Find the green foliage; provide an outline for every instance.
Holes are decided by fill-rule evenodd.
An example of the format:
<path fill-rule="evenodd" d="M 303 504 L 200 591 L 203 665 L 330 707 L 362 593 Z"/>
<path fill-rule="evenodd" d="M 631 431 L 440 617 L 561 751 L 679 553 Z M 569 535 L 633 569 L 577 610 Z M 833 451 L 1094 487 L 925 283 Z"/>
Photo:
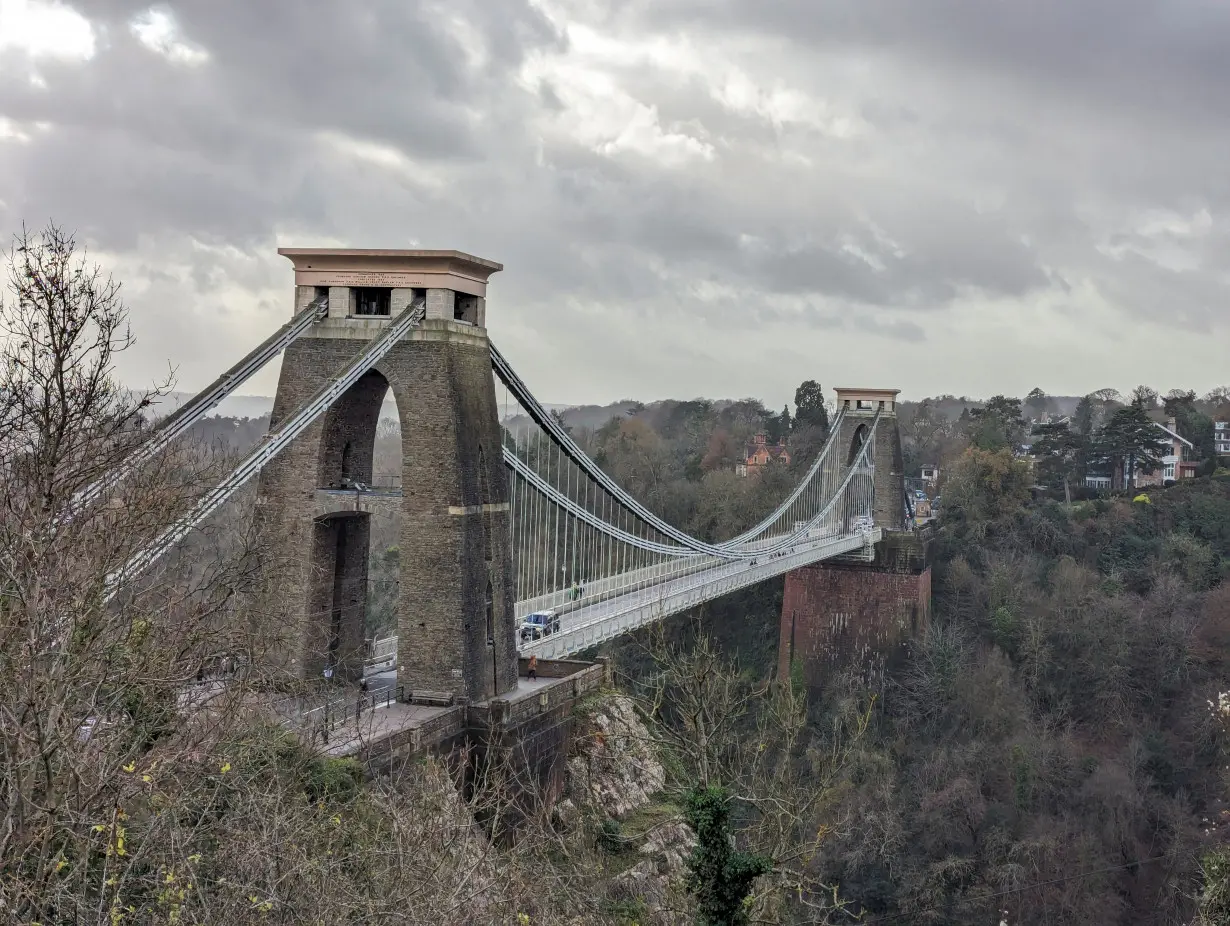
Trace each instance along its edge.
<path fill-rule="evenodd" d="M 1014 803 L 1018 810 L 1026 811 L 1031 808 L 1034 798 L 1034 769 L 1027 752 L 1023 746 L 1018 744 L 1011 747 Z"/>
<path fill-rule="evenodd" d="M 643 900 L 622 900 L 610 901 L 603 904 L 603 912 L 610 916 L 621 926 L 635 926 L 648 921 L 650 914 L 649 908 Z"/>
<path fill-rule="evenodd" d="M 335 758 L 322 756 L 313 758 L 306 766 L 304 780 L 305 792 L 311 802 L 346 803 L 356 798 L 360 793 L 364 780 L 364 772 L 362 764 L 355 758 Z"/>
<path fill-rule="evenodd" d="M 1090 396 L 1085 396 L 1079 401 L 1073 418 L 1073 422 L 1077 434 L 1085 438 L 1091 437 L 1094 430 L 1094 404 Z"/>
<path fill-rule="evenodd" d="M 1226 926 L 1230 921 L 1230 849 L 1222 847 L 1205 854 L 1200 860 L 1200 869 L 1203 882 L 1199 898 L 1199 906 L 1200 926 Z"/>
<path fill-rule="evenodd" d="M 1219 579 L 1220 565 L 1218 556 L 1211 546 L 1188 534 L 1182 533 L 1168 534 L 1162 541 L 1159 560 L 1184 580 L 1189 587 L 1199 591 L 1204 591 L 1212 587 Z"/>
<path fill-rule="evenodd" d="M 685 818 L 697 836 L 697 843 L 688 859 L 687 887 L 697 901 L 698 923 L 702 926 L 745 926 L 749 921 L 747 904 L 755 879 L 774 870 L 772 861 L 764 856 L 733 849 L 729 824 L 730 798 L 723 788 L 711 786 L 692 788 L 685 797 Z"/>
<path fill-rule="evenodd" d="M 803 663 L 800 659 L 795 659 L 791 662 L 790 669 L 790 684 L 792 689 L 797 695 L 801 695 L 805 692 L 806 686 Z"/>
<path fill-rule="evenodd" d="M 934 608 L 931 627 L 911 644 L 911 658 L 890 676 L 880 720 L 834 813 L 861 822 L 826 847 L 820 869 L 873 923 L 880 915 L 914 923 L 924 908 L 939 922 L 968 926 L 997 921 L 998 909 L 977 900 L 1013 884 L 1037 884 L 1008 921 L 1025 926 L 1059 923 L 1194 922 L 1197 904 L 1189 886 L 1194 883 L 1213 810 L 1224 800 L 1223 757 L 1213 749 L 1203 692 L 1224 690 L 1230 674 L 1230 589 L 1224 580 L 1230 547 L 1221 517 L 1230 486 L 1199 479 L 1154 492 L 1149 507 L 1117 499 L 1066 505 L 1031 502 L 1018 491 L 1002 492 L 1008 460 L 973 448 L 955 471 L 944 497 L 962 508 L 940 528 L 934 564 Z M 1230 859 L 1230 853 L 1204 864 L 1203 924 L 1230 923 Z M 1177 860 L 1166 874 L 1148 864 L 1062 885 L 1046 883 L 1060 874 L 1094 871 L 1155 854 Z"/>
<path fill-rule="evenodd" d="M 1019 621 L 1009 606 L 999 606 L 992 612 L 991 619 L 992 635 L 997 645 L 1006 652 L 1014 654 L 1018 640 Z"/>
<path fill-rule="evenodd" d="M 1039 387 L 1034 387 L 1026 396 L 1024 404 L 1027 409 L 1036 417 L 1041 415 L 1047 409 L 1047 397 L 1044 391 Z"/>
<path fill-rule="evenodd" d="M 1212 460 L 1215 456 L 1214 420 L 1196 407 L 1197 397 L 1193 391 L 1172 390 L 1165 398 L 1164 403 L 1165 414 L 1175 419 L 1178 433 L 1193 444 L 1195 457 L 1202 460 Z"/>
<path fill-rule="evenodd" d="M 621 824 L 616 818 L 606 817 L 600 823 L 596 838 L 597 844 L 605 851 L 612 854 L 618 854 L 624 852 L 627 848 L 627 842 L 622 832 Z"/>
<path fill-rule="evenodd" d="M 1070 489 L 1080 485 L 1085 465 L 1085 442 L 1078 433 L 1073 433 L 1065 422 L 1054 422 L 1037 426 L 1033 433 L 1032 451 L 1037 460 L 1039 483 L 1052 488 L 1060 489 L 1067 485 Z"/>
<path fill-rule="evenodd" d="M 1020 400 L 998 395 L 991 398 L 983 408 L 971 409 L 968 431 L 971 444 L 978 449 L 991 452 L 1014 449 L 1021 443 L 1024 433 L 1025 423 L 1022 417 Z"/>
<path fill-rule="evenodd" d="M 955 465 L 944 494 L 945 518 L 964 523 L 980 531 L 986 523 L 1020 509 L 1029 497 L 1030 474 L 1026 465 L 1016 460 L 1007 449 L 992 452 L 971 447 Z"/>
<path fill-rule="evenodd" d="M 794 421 L 796 427 L 817 427 L 826 432 L 829 426 L 827 410 L 822 386 L 814 380 L 807 380 L 800 384 L 795 393 L 795 403 L 796 409 Z"/>
<path fill-rule="evenodd" d="M 1090 449 L 1091 460 L 1098 459 L 1114 465 L 1122 466 L 1128 471 L 1150 473 L 1155 472 L 1162 462 L 1158 442 L 1162 434 L 1141 404 L 1135 403 L 1116 410 L 1105 426 L 1096 434 Z"/>

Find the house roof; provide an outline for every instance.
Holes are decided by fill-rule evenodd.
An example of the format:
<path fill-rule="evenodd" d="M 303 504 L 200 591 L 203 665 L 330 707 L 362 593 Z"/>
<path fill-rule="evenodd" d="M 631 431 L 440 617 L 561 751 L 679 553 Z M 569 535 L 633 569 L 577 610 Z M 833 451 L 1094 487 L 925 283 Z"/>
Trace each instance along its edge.
<path fill-rule="evenodd" d="M 1178 440 L 1185 444 L 1189 447 L 1194 448 L 1194 445 L 1190 442 L 1165 425 L 1154 421 L 1155 425 L 1173 438 Z"/>
<path fill-rule="evenodd" d="M 776 444 L 766 443 L 750 443 L 745 446 L 745 460 L 749 460 L 753 457 L 760 451 L 765 451 L 769 457 L 774 459 L 784 456 L 788 456 L 788 451 L 784 444 L 780 442 Z"/>

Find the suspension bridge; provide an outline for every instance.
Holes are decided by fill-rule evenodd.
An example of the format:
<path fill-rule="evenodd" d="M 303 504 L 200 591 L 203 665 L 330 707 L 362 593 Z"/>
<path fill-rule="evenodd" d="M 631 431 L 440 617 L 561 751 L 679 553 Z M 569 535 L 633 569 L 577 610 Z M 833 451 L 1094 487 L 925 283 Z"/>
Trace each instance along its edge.
<path fill-rule="evenodd" d="M 295 266 L 295 311 L 286 325 L 158 426 L 127 472 L 175 444 L 188 429 L 281 353 L 283 361 L 269 432 L 233 471 L 110 578 L 111 594 L 139 579 L 254 478 L 259 480 L 256 514 L 267 553 L 267 598 L 260 609 L 283 634 L 279 657 L 288 669 L 304 677 L 335 669 L 341 679 L 358 680 L 370 659 L 365 628 L 371 510 L 389 504 L 401 513 L 401 566 L 397 637 L 383 642 L 378 658 L 396 667 L 400 685 L 477 702 L 517 688 L 519 657 L 560 658 L 758 582 L 822 561 L 869 561 L 885 530 L 901 530 L 908 522 L 895 413 L 896 390 L 843 389 L 827 441 L 790 492 L 743 534 L 723 539 L 694 537 L 651 511 L 605 473 L 531 391 L 486 334 L 486 291 L 498 264 L 455 251 L 281 249 Z M 388 391 L 395 397 L 402 430 L 403 468 L 400 490 L 371 488 L 375 428 Z M 81 493 L 66 514 L 103 501 L 127 473 L 118 472 Z M 533 423 L 514 432 L 501 424 L 514 417 Z"/>

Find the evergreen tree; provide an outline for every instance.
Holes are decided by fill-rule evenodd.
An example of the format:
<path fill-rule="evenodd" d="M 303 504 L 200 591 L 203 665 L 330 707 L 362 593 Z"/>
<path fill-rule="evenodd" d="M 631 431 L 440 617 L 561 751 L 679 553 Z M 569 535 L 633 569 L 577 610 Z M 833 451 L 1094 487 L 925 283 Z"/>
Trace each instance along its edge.
<path fill-rule="evenodd" d="M 773 870 L 773 862 L 765 856 L 734 850 L 729 825 L 730 798 L 724 789 L 718 786 L 697 787 L 687 793 L 685 803 L 685 818 L 697 837 L 697 843 L 687 861 L 687 887 L 697 901 L 699 926 L 746 926 L 749 922 L 746 900 L 756 878 Z"/>
<path fill-rule="evenodd" d="M 1142 403 L 1135 402 L 1116 411 L 1098 434 L 1092 451 L 1101 458 L 1122 465 L 1125 487 L 1130 488 L 1135 485 L 1135 476 L 1137 472 L 1151 473 L 1161 465 L 1162 448 L 1158 445 L 1163 434 L 1149 417 Z"/>
<path fill-rule="evenodd" d="M 1090 438 L 1094 432 L 1094 404 L 1090 395 L 1086 395 L 1080 399 L 1076 408 L 1073 420 L 1077 434 L 1086 439 Z"/>
<path fill-rule="evenodd" d="M 1195 391 L 1171 390 L 1164 399 L 1164 409 L 1167 416 L 1175 419 L 1177 432 L 1184 438 L 1193 444 L 1195 457 L 1204 460 L 1210 460 L 1215 457 L 1215 445 L 1213 419 L 1199 410 L 1196 406 L 1197 397 Z"/>
<path fill-rule="evenodd" d="M 1034 430 L 1033 454 L 1039 459 L 1037 465 L 1039 481 L 1048 487 L 1069 489 L 1071 485 L 1078 483 L 1083 479 L 1085 442 L 1079 434 L 1073 433 L 1066 423 L 1055 422 L 1036 426 Z"/>
<path fill-rule="evenodd" d="M 820 384 L 812 380 L 806 380 L 797 388 L 795 395 L 795 425 L 800 426 L 814 426 L 819 428 L 822 432 L 827 433 L 829 426 L 827 410 L 825 405 L 823 389 Z"/>
<path fill-rule="evenodd" d="M 1003 449 L 1016 449 L 1023 439 L 1025 426 L 1021 413 L 1021 400 L 998 395 L 991 398 L 984 407 L 971 409 L 968 433 L 971 443 L 980 449 L 993 452 Z"/>
<path fill-rule="evenodd" d="M 1024 405 L 1034 417 L 1039 417 L 1046 411 L 1047 405 L 1047 397 L 1040 387 L 1036 387 L 1027 394 Z"/>

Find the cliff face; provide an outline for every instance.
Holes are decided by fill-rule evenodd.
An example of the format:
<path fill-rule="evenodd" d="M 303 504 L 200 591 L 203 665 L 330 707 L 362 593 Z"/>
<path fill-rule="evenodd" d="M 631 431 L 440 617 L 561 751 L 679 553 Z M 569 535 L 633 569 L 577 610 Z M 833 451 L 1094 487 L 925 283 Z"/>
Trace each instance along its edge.
<path fill-rule="evenodd" d="M 630 699 L 621 695 L 613 695 L 601 703 L 579 724 L 568 766 L 568 800 L 576 804 L 585 804 L 609 817 L 621 817 L 650 803 L 665 784 L 665 770 L 657 758 L 649 732 L 637 715 Z"/>
<path fill-rule="evenodd" d="M 689 907 L 683 885 L 685 861 L 695 841 L 691 830 L 681 821 L 679 810 L 662 797 L 667 777 L 650 732 L 637 714 L 631 699 L 612 693 L 593 703 L 578 719 L 568 767 L 567 793 L 555 810 L 556 825 L 571 839 L 597 848 L 593 859 L 607 872 L 607 905 L 617 916 L 621 913 L 639 923 L 670 924 L 691 922 Z"/>
<path fill-rule="evenodd" d="M 521 820 L 515 840 L 489 839 L 485 824 L 494 805 L 481 794 L 468 795 L 445 764 L 430 756 L 406 765 L 395 784 L 386 779 L 370 782 L 362 800 L 372 806 L 360 814 L 355 808 L 338 813 L 336 826 L 353 825 L 374 853 L 391 840 L 432 873 L 413 889 L 414 904 L 404 907 L 409 921 L 439 922 L 448 926 L 496 921 L 508 916 L 535 926 L 680 926 L 694 922 L 683 879 L 694 838 L 677 808 L 664 794 L 668 778 L 653 737 L 628 697 L 610 691 L 593 692 L 573 716 L 564 797 L 552 808 L 549 822 L 538 816 Z"/>

